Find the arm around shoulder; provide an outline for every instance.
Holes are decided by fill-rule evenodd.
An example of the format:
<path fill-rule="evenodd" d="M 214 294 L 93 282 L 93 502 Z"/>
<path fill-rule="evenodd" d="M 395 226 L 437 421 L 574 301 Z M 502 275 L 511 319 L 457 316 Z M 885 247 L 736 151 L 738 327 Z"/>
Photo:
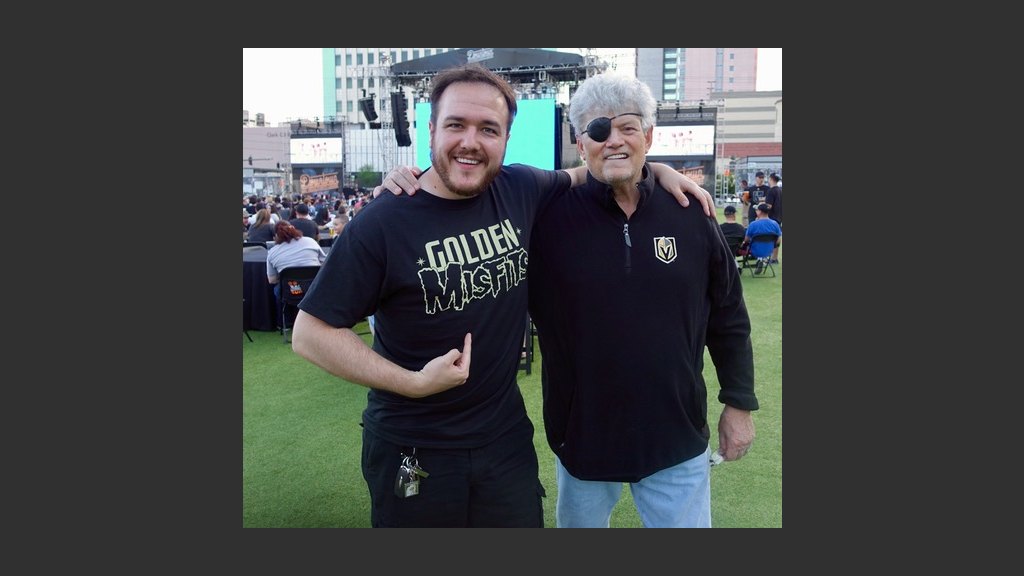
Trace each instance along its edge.
<path fill-rule="evenodd" d="M 588 170 L 586 166 L 576 166 L 578 167 L 562 169 L 565 172 L 570 176 L 571 183 L 571 187 L 577 187 L 586 183 L 587 170 Z"/>

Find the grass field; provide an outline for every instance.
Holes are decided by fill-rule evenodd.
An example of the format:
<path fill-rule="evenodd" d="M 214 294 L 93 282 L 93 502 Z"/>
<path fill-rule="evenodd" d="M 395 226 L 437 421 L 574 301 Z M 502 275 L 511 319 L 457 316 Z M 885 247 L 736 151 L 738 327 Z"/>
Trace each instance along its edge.
<path fill-rule="evenodd" d="M 369 497 L 360 471 L 361 413 L 365 407 L 367 389 L 331 376 L 293 353 L 277 332 L 250 332 L 254 343 L 242 336 L 243 366 L 243 527 L 369 527 Z M 742 279 L 745 298 L 751 319 L 755 364 L 756 391 L 761 408 L 753 414 L 758 435 L 751 450 L 742 460 L 715 467 L 712 471 L 712 520 L 714 527 L 782 527 L 782 264 L 777 264 L 775 278 L 751 278 L 748 271 Z M 544 503 L 545 527 L 554 527 L 555 496 L 554 458 L 546 443 L 541 409 L 540 354 L 538 346 L 531 375 L 520 370 L 518 382 L 536 430 L 534 438 L 540 462 L 540 477 L 548 496 Z M 711 357 L 705 351 L 705 366 L 713 447 L 717 446 L 717 424 L 722 405 L 717 402 L 718 383 Z M 611 518 L 611 527 L 642 527 L 626 485 Z M 368 332 L 365 323 L 357 326 L 356 332 Z"/>

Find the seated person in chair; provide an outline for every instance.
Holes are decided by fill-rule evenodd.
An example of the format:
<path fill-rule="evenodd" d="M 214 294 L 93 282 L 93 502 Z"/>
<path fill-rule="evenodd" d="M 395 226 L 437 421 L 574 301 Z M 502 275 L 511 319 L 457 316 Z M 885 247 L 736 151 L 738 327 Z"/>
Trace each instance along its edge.
<path fill-rule="evenodd" d="M 326 255 L 316 240 L 306 236 L 288 221 L 281 220 L 276 225 L 274 238 L 275 244 L 267 253 L 267 275 L 269 283 L 273 285 L 274 295 L 280 309 L 280 294 L 279 275 L 280 271 L 293 266 L 321 266 L 326 259 Z"/>
<path fill-rule="evenodd" d="M 748 226 L 743 243 L 743 247 L 749 247 L 753 237 L 763 234 L 775 234 L 777 237 L 774 245 L 770 246 L 766 246 L 754 245 L 750 251 L 750 255 L 758 260 L 755 271 L 758 273 L 763 269 L 764 265 L 770 258 L 775 246 L 777 246 L 782 236 L 782 231 L 778 223 L 769 217 L 770 208 L 764 203 L 760 203 L 756 208 L 756 219 Z"/>
<path fill-rule="evenodd" d="M 726 221 L 720 224 L 721 229 L 730 247 L 733 251 L 734 256 L 741 256 L 740 249 L 746 235 L 746 230 L 743 225 L 736 222 L 736 207 L 732 205 L 727 205 L 724 209 L 723 213 Z"/>
<path fill-rule="evenodd" d="M 275 230 L 274 225 L 271 221 L 271 212 L 265 208 L 257 211 L 254 223 L 248 227 L 248 241 L 255 242 L 262 242 L 264 243 L 274 241 Z"/>
<path fill-rule="evenodd" d="M 294 209 L 294 216 L 289 222 L 296 228 L 301 231 L 303 235 L 315 241 L 319 241 L 319 226 L 311 219 L 309 206 L 304 203 L 298 203 Z"/>

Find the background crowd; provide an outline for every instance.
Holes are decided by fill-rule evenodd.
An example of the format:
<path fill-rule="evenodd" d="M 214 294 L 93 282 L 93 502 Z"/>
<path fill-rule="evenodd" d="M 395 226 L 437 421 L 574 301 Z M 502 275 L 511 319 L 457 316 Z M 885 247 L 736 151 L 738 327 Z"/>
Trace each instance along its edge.
<path fill-rule="evenodd" d="M 242 233 L 243 241 L 256 242 L 273 242 L 276 223 L 282 220 L 289 222 L 302 232 L 304 236 L 318 241 L 333 238 L 339 234 L 352 217 L 357 213 L 372 199 L 372 195 L 365 191 L 359 191 L 345 198 L 337 194 L 301 194 L 295 193 L 287 197 L 270 195 L 263 197 L 257 195 L 243 196 L 242 201 Z"/>

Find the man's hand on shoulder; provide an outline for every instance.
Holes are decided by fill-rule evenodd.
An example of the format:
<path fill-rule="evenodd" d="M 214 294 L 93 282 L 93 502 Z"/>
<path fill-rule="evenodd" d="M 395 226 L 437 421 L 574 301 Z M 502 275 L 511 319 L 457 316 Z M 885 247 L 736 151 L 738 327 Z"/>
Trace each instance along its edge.
<path fill-rule="evenodd" d="M 415 194 L 419 187 L 418 177 L 422 174 L 422 170 L 415 166 L 401 166 L 393 169 L 387 175 L 380 186 L 374 188 L 372 194 L 373 198 L 376 198 L 386 189 L 390 191 L 395 195 L 400 195 L 404 192 L 411 196 Z"/>
<path fill-rule="evenodd" d="M 650 166 L 658 183 L 675 197 L 681 206 L 688 207 L 690 202 L 685 193 L 691 194 L 696 197 L 703 207 L 705 215 L 710 217 L 714 212 L 714 201 L 712 196 L 709 192 L 698 185 L 691 179 L 666 164 L 651 162 Z"/>

